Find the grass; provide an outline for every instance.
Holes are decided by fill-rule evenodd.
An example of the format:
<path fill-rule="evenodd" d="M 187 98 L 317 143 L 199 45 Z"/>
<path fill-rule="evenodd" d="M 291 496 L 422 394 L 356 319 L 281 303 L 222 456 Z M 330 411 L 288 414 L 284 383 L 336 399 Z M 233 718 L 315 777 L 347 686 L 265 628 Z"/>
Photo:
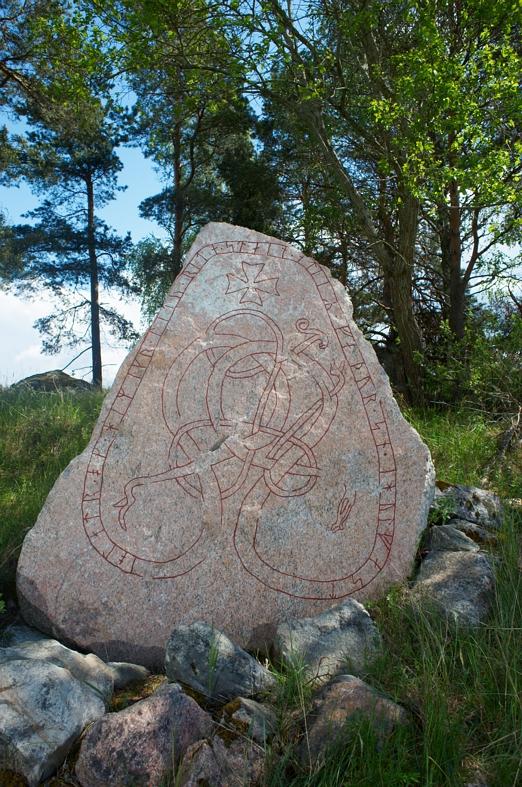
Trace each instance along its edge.
<path fill-rule="evenodd" d="M 99 412 L 103 396 L 99 393 L 40 393 L 25 389 L 0 389 L 0 592 L 10 594 L 12 590 L 17 555 L 26 532 L 33 525 L 44 502 L 58 475 L 77 454 L 81 452 L 87 443 Z"/>
<path fill-rule="evenodd" d="M 481 411 L 462 408 L 437 410 L 431 409 L 419 411 L 404 409 L 405 416 L 420 434 L 430 449 L 439 479 L 449 482 L 474 486 L 481 486 L 485 468 L 495 458 L 497 438 L 509 424 Z M 491 478 L 491 487 L 503 498 L 522 498 L 522 451 L 509 453 L 506 461 L 497 467 Z"/>
<path fill-rule="evenodd" d="M 278 732 L 269 749 L 266 787 L 338 787 L 352 785 L 375 787 L 456 787 L 476 780 L 480 773 L 491 787 L 512 787 L 521 781 L 522 717 L 520 707 L 521 642 L 520 561 L 519 542 L 520 512 L 512 510 L 508 512 L 496 552 L 497 588 L 495 607 L 488 624 L 474 630 L 449 628 L 440 618 L 426 610 L 420 615 L 401 588 L 393 589 L 387 597 L 369 606 L 386 642 L 382 656 L 369 670 L 365 680 L 408 709 L 413 723 L 398 730 L 380 746 L 370 725 L 360 722 L 348 726 L 342 741 L 334 745 L 325 763 L 313 771 L 299 764 L 296 754 L 297 736 L 305 734 L 312 691 L 299 664 L 278 673 Z M 12 597 L 16 557 L 25 532 L 32 526 L 57 475 L 86 445 L 101 405 L 102 395 L 90 393 L 46 394 L 8 389 L 0 392 L 0 590 Z M 439 479 L 479 486 L 485 468 L 495 455 L 496 440 L 504 426 L 484 413 L 461 410 L 406 411 L 406 416 L 430 446 Z M 522 458 L 513 454 L 492 475 L 492 487 L 507 499 L 522 499 Z"/>

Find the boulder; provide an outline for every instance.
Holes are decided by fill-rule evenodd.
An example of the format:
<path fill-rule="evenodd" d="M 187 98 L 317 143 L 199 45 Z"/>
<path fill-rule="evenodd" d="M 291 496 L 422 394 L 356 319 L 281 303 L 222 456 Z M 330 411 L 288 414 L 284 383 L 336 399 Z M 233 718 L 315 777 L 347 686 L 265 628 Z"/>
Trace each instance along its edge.
<path fill-rule="evenodd" d="M 166 646 L 165 671 L 169 680 L 181 682 L 208 699 L 219 702 L 225 702 L 240 695 L 247 697 L 268 693 L 275 685 L 275 677 L 251 655 L 236 645 L 224 634 L 206 623 L 197 622 L 190 625 L 180 625 L 173 630 Z"/>
<path fill-rule="evenodd" d="M 82 787 L 107 787 L 113 785 L 120 787 L 160 787 L 172 774 L 176 765 L 193 743 L 211 734 L 213 726 L 211 717 L 197 705 L 193 699 L 184 694 L 179 685 L 172 684 L 162 687 L 153 695 L 134 704 L 122 711 L 107 714 L 90 727 L 83 739 L 75 768 L 75 774 Z"/>
<path fill-rule="evenodd" d="M 276 730 L 277 720 L 275 712 L 269 705 L 261 703 L 249 698 L 238 697 L 225 705 L 222 710 L 220 721 L 222 728 L 239 735 L 244 739 L 252 740 L 264 747 Z"/>
<path fill-rule="evenodd" d="M 18 645 L 0 648 L 0 665 L 19 660 L 34 660 L 51 663 L 67 669 L 71 675 L 93 691 L 98 693 L 104 703 L 108 703 L 112 695 L 114 687 L 113 671 L 100 658 L 93 654 L 84 655 L 70 649 L 53 639 L 36 639 L 25 641 Z"/>
<path fill-rule="evenodd" d="M 20 622 L 15 622 L 0 631 L 0 647 L 6 647 L 19 645 L 28 642 L 35 642 L 49 639 L 49 637 L 41 632 Z"/>
<path fill-rule="evenodd" d="M 149 670 L 140 665 L 124 662 L 108 662 L 106 666 L 111 670 L 114 683 L 114 690 L 120 690 L 132 683 L 145 680 L 150 674 Z"/>
<path fill-rule="evenodd" d="M 425 545 L 428 550 L 457 551 L 470 551 L 475 552 L 480 550 L 479 545 L 460 530 L 449 524 L 446 525 L 434 526 L 429 530 Z"/>
<path fill-rule="evenodd" d="M 32 375 L 17 382 L 12 387 L 22 388 L 23 387 L 38 391 L 49 392 L 53 392 L 66 390 L 71 391 L 92 391 L 96 388 L 90 383 L 81 379 L 75 378 L 60 370 L 53 370 Z"/>
<path fill-rule="evenodd" d="M 409 718 L 405 709 L 380 693 L 360 679 L 352 675 L 340 675 L 323 689 L 314 700 L 313 707 L 308 720 L 306 738 L 301 742 L 299 752 L 301 761 L 305 764 L 317 765 L 323 760 L 331 746 L 336 744 L 346 731 L 347 723 L 358 723 L 368 719 L 374 728 L 378 740 L 388 737 L 398 725 L 406 724 Z"/>
<path fill-rule="evenodd" d="M 497 543 L 498 539 L 498 533 L 493 530 L 486 529 L 486 528 L 463 519 L 453 518 L 446 523 L 450 526 L 462 532 L 478 544 L 489 545 L 493 545 Z"/>
<path fill-rule="evenodd" d="M 378 652 L 381 644 L 381 638 L 378 630 L 364 606 L 353 599 L 349 599 L 312 618 L 288 620 L 278 626 L 274 642 L 274 650 L 276 657 L 288 663 L 305 666 L 309 675 L 318 682 L 325 682 L 338 673 L 349 669 L 357 674 L 364 672 L 365 668 Z"/>
<path fill-rule="evenodd" d="M 434 551 L 429 553 L 422 562 L 412 590 L 413 597 L 420 601 L 427 600 L 449 618 L 463 625 L 476 626 L 485 620 L 490 610 L 493 599 L 495 585 L 494 572 L 488 559 L 482 552 L 458 551 Z"/>
<path fill-rule="evenodd" d="M 499 529 L 502 523 L 503 507 L 499 497 L 492 492 L 479 488 L 441 483 L 442 489 L 438 489 L 434 502 L 434 510 L 450 513 L 452 518 L 462 519 L 481 526 L 495 530 Z"/>
<path fill-rule="evenodd" d="M 313 616 L 351 596 L 361 600 L 379 596 L 410 573 L 433 493 L 434 473 L 428 450 L 402 416 L 382 367 L 352 318 L 352 307 L 345 288 L 327 269 L 284 242 L 247 229 L 211 223 L 200 232 L 153 323 L 124 362 L 105 401 L 88 446 L 61 474 L 23 545 L 17 570 L 18 597 L 26 622 L 105 659 L 157 666 L 162 663 L 165 643 L 174 626 L 204 619 L 243 647 L 261 648 L 282 620 Z"/>
<path fill-rule="evenodd" d="M 263 751 L 259 746 L 247 741 L 233 741 L 228 749 L 219 737 L 215 737 L 210 741 L 202 740 L 192 746 L 187 752 L 182 762 L 177 775 L 177 784 L 181 787 L 252 787 L 261 783 L 264 769 L 264 756 Z"/>
<path fill-rule="evenodd" d="M 4 767 L 23 775 L 31 787 L 52 774 L 62 763 L 76 740 L 87 725 L 102 717 L 105 712 L 105 703 L 99 691 L 89 688 L 85 682 L 78 680 L 65 668 L 49 662 L 35 659 L 19 659 L 0 664 L 0 770 Z"/>
<path fill-rule="evenodd" d="M 15 623 L 0 631 L 0 663 L 11 658 L 35 658 L 47 660 L 69 669 L 76 678 L 86 681 L 90 685 L 95 685 L 108 699 L 112 693 L 113 688 L 119 690 L 134 682 L 147 679 L 151 672 L 141 665 L 124 662 L 111 662 L 105 663 L 93 654 L 81 654 L 64 646 L 56 640 L 49 639 L 46 635 L 32 628 L 20 623 Z M 15 651 L 11 649 L 21 645 L 24 647 Z M 7 649 L 4 653 L 1 648 Z"/>

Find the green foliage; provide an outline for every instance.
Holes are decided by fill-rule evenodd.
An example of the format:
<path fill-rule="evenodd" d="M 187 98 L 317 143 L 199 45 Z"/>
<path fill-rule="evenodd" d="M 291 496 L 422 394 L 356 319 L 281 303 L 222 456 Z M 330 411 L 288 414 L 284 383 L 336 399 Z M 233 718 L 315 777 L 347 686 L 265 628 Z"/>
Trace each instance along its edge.
<path fill-rule="evenodd" d="M 152 236 L 148 236 L 134 245 L 128 259 L 131 276 L 140 292 L 142 313 L 147 320 L 151 321 L 155 313 L 162 303 L 172 283 L 172 266 L 171 249 L 168 244 L 157 239 Z"/>
<path fill-rule="evenodd" d="M 25 176 L 46 189 L 57 186 L 67 167 L 98 163 L 97 208 L 111 195 L 117 166 L 113 148 L 122 142 L 138 145 L 155 162 L 165 187 L 141 202 L 140 214 L 161 226 L 163 236 L 142 241 L 132 255 L 134 277 L 143 289 L 145 310 L 151 314 L 177 272 L 197 229 L 210 220 L 224 220 L 285 237 L 320 259 L 349 288 L 361 326 L 393 353 L 396 382 L 414 401 L 501 400 L 500 409 L 508 410 L 501 359 L 505 349 L 488 354 L 493 328 L 475 322 L 473 294 L 508 276 L 517 277 L 516 263 L 505 250 L 521 241 L 521 143 L 516 129 L 520 111 L 520 6 L 512 0 L 455 3 L 448 0 L 350 1 L 251 4 L 235 0 L 217 4 L 208 1 L 60 0 L 9 0 L 0 33 L 1 105 L 75 143 L 61 165 L 54 146 L 12 140 L 0 129 L 0 166 L 6 183 L 25 167 Z M 19 227 L 14 236 L 0 227 L 4 247 L 0 263 L 2 271 L 35 273 L 35 255 L 59 248 L 72 260 L 83 230 L 56 213 L 54 196 L 37 214 L 38 232 Z M 98 222 L 99 259 L 110 260 L 111 276 L 122 276 L 129 249 Z M 49 346 L 56 346 L 62 328 L 59 321 Z M 127 327 L 121 318 L 112 322 L 116 332 Z"/>
<path fill-rule="evenodd" d="M 484 469 L 496 454 L 496 441 L 505 424 L 483 412 L 468 407 L 416 410 L 405 410 L 404 415 L 417 430 L 429 447 L 437 472 L 437 478 L 449 483 L 480 486 Z M 522 453 L 515 451 L 506 463 L 497 468 L 492 479 L 493 487 L 500 495 L 509 498 L 522 498 Z"/>
<path fill-rule="evenodd" d="M 424 316 L 438 311 L 456 339 L 462 339 L 469 295 L 515 267 L 505 256 L 499 267 L 500 244 L 515 244 L 520 237 L 520 143 L 516 129 L 521 108 L 519 87 L 520 53 L 517 38 L 521 18 L 520 7 L 511 1 L 456 4 L 442 0 L 395 2 L 333 2 L 323 3 L 267 3 L 260 6 L 254 20 L 248 22 L 238 13 L 249 44 L 245 53 L 251 83 L 270 106 L 280 105 L 286 118 L 278 128 L 307 128 L 301 145 L 315 156 L 320 182 L 335 183 L 353 223 L 355 237 L 363 247 L 359 269 L 347 280 L 356 292 L 370 282 L 370 298 L 381 310 L 372 323 L 398 349 L 394 365 L 403 364 L 397 376 L 413 401 L 422 399 L 419 353 L 431 337 Z M 340 251 L 343 234 L 336 220 L 332 244 Z M 266 47 L 264 58 L 259 63 L 256 46 L 260 38 Z M 323 223 L 320 238 L 330 233 Z M 245 17 L 247 4 L 238 4 Z"/>
<path fill-rule="evenodd" d="M 454 502 L 450 499 L 445 497 L 435 501 L 428 515 L 428 521 L 429 525 L 445 525 L 454 515 Z"/>
<path fill-rule="evenodd" d="M 511 307 L 505 297 L 497 296 L 488 307 L 476 308 L 474 314 L 470 314 L 468 327 L 462 340 L 456 339 L 446 323 L 442 323 L 435 347 L 425 358 L 427 389 L 430 399 L 439 403 L 461 401 L 490 412 L 499 413 L 516 413 L 522 402 L 522 315 Z"/>

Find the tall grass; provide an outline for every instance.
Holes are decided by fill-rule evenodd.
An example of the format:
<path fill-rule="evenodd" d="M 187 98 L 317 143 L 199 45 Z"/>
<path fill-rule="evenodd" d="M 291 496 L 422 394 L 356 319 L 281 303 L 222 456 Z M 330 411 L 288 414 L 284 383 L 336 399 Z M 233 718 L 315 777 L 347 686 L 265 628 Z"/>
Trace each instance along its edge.
<path fill-rule="evenodd" d="M 0 391 L 0 592 L 11 592 L 17 555 L 25 534 L 34 523 L 50 489 L 60 473 L 72 459 L 83 450 L 89 438 L 103 399 L 103 394 L 95 392 L 42 393 L 24 389 L 11 388 Z"/>
<path fill-rule="evenodd" d="M 485 412 L 461 407 L 453 409 L 434 409 L 418 410 L 404 409 L 404 415 L 417 430 L 430 449 L 439 479 L 452 483 L 480 486 L 485 469 L 497 454 L 497 439 L 508 424 Z M 509 452 L 504 462 L 498 464 L 491 477 L 491 487 L 504 498 L 522 498 L 522 450 Z"/>
<path fill-rule="evenodd" d="M 492 613 L 486 625 L 471 630 L 451 624 L 435 612 L 413 603 L 404 588 L 395 588 L 383 600 L 367 605 L 382 633 L 384 645 L 381 655 L 368 669 L 363 679 L 409 710 L 411 724 L 399 728 L 383 742 L 379 740 L 373 727 L 368 721 L 358 720 L 348 724 L 341 739 L 333 742 L 323 764 L 311 769 L 302 765 L 298 756 L 298 739 L 305 737 L 309 723 L 309 689 L 301 669 L 286 669 L 280 673 L 280 723 L 278 735 L 270 751 L 266 787 L 349 787 L 457 787 L 470 783 L 486 783 L 491 787 L 514 787 L 521 783 L 522 721 L 522 636 L 521 578 L 518 562 L 516 517 L 512 513 L 507 516 L 497 557 L 497 591 Z"/>

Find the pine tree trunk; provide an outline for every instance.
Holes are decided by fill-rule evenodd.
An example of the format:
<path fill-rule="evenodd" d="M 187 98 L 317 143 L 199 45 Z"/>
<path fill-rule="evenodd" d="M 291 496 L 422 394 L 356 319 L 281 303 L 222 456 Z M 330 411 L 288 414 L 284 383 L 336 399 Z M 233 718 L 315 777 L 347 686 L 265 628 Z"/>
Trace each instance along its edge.
<path fill-rule="evenodd" d="M 461 267 L 462 255 L 460 219 L 460 205 L 457 184 L 453 181 L 450 188 L 449 241 L 448 245 L 449 261 L 449 323 L 450 329 L 457 339 L 463 339 L 465 331 L 465 285 L 463 281 Z"/>
<path fill-rule="evenodd" d="M 383 290 L 385 302 L 390 309 L 399 344 L 399 354 L 402 365 L 403 375 L 397 374 L 397 380 L 402 376 L 406 383 L 406 395 L 412 403 L 418 405 L 423 403 L 423 382 L 420 361 L 423 350 L 422 334 L 415 315 L 413 305 L 413 276 L 419 207 L 417 199 L 404 190 L 400 195 L 399 207 L 397 213 L 397 226 L 394 226 L 387 202 L 386 195 L 382 192 L 379 206 L 379 221 L 385 243 L 381 249 L 380 260 L 383 276 Z"/>
<path fill-rule="evenodd" d="M 441 263 L 445 296 L 444 317 L 448 320 L 449 328 L 456 339 L 460 340 L 464 338 L 466 323 L 466 284 L 462 270 L 461 213 L 459 196 L 456 184 L 454 182 L 448 187 L 449 199 L 449 205 L 442 205 L 438 207 L 439 221 L 439 231 L 441 254 Z"/>
<path fill-rule="evenodd" d="M 87 239 L 90 270 L 90 306 L 91 328 L 92 362 L 92 385 L 102 388 L 102 370 L 100 326 L 99 294 L 98 265 L 96 251 L 94 207 L 94 191 L 92 178 L 89 174 L 86 179 L 88 209 L 87 216 Z"/>
<path fill-rule="evenodd" d="M 382 232 L 378 231 L 371 212 L 371 206 L 357 189 L 351 176 L 334 150 L 320 110 L 311 104 L 301 111 L 321 147 L 323 155 L 351 204 L 352 209 L 362 231 L 370 243 L 383 272 L 386 288 L 390 298 L 390 305 L 400 344 L 400 350 L 408 386 L 409 397 L 413 404 L 421 404 L 423 400 L 422 374 L 420 360 L 423 348 L 422 335 L 413 310 L 412 286 L 413 268 L 418 222 L 418 200 L 406 191 L 400 194 L 401 199 L 396 230 L 384 202 L 381 207 L 385 221 Z"/>
<path fill-rule="evenodd" d="M 184 216 L 185 211 L 184 200 L 184 190 L 182 184 L 181 140 L 181 130 L 180 123 L 176 123 L 174 127 L 173 136 L 173 158 L 174 184 L 174 236 L 172 256 L 172 277 L 174 280 L 182 268 L 182 247 Z"/>

